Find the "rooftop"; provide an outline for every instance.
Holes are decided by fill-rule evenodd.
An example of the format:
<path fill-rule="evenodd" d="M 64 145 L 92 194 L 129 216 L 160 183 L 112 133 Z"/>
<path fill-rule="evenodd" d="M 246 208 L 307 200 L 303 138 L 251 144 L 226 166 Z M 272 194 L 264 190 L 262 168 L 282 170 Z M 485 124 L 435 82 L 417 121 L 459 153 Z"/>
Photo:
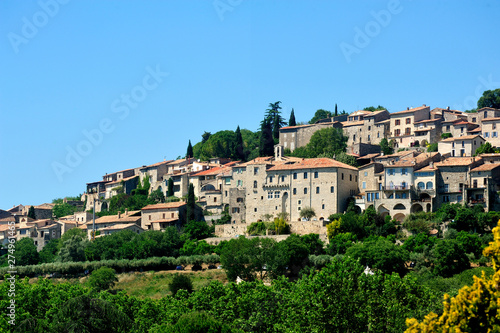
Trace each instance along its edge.
<path fill-rule="evenodd" d="M 471 172 L 486 171 L 490 171 L 496 168 L 500 167 L 500 163 L 485 163 L 487 164 L 483 164 L 471 170 Z"/>
<path fill-rule="evenodd" d="M 161 203 L 157 204 L 149 205 L 143 208 L 142 207 L 142 211 L 147 210 L 166 209 L 172 209 L 181 207 L 187 204 L 183 201 L 179 201 L 177 202 Z"/>
<path fill-rule="evenodd" d="M 449 142 L 465 140 L 471 140 L 479 137 L 482 138 L 480 135 L 474 134 L 476 135 L 469 135 L 457 137 L 452 137 L 442 140 L 442 142 Z"/>
<path fill-rule="evenodd" d="M 435 163 L 435 166 L 438 167 L 459 166 L 468 166 L 472 164 L 481 160 L 481 158 L 479 157 L 450 157 L 440 162 Z"/>
<path fill-rule="evenodd" d="M 142 229 L 141 227 L 134 223 L 127 223 L 125 224 L 118 224 L 111 226 L 99 229 L 101 231 L 122 230 L 126 229 L 132 226 Z"/>
<path fill-rule="evenodd" d="M 309 159 L 303 159 L 297 162 L 277 165 L 269 169 L 269 171 L 290 170 L 304 169 L 325 168 L 333 168 L 331 167 L 339 168 L 343 168 L 353 170 L 358 170 L 357 168 L 337 161 L 333 159 L 327 158 L 311 158 Z"/>
<path fill-rule="evenodd" d="M 413 108 L 412 108 L 405 110 L 392 113 L 391 112 L 391 116 L 394 115 L 399 115 L 403 114 L 410 113 L 424 109 L 429 108 L 428 106 L 424 105 L 419 107 Z"/>

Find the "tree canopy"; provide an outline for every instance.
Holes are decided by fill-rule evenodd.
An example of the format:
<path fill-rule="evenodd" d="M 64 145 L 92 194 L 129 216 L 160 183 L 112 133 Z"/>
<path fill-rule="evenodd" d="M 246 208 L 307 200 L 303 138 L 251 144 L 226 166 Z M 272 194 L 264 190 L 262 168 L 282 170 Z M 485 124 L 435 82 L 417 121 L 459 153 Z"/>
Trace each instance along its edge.
<path fill-rule="evenodd" d="M 500 109 L 500 88 L 498 89 L 492 90 L 488 90 L 484 91 L 482 96 L 479 99 L 477 103 L 478 109 L 486 107 L 492 107 L 490 108 Z"/>
<path fill-rule="evenodd" d="M 309 124 L 313 124 L 317 122 L 318 120 L 327 118 L 332 117 L 332 113 L 329 111 L 321 109 L 318 109 L 315 113 L 313 117 L 309 122 Z"/>

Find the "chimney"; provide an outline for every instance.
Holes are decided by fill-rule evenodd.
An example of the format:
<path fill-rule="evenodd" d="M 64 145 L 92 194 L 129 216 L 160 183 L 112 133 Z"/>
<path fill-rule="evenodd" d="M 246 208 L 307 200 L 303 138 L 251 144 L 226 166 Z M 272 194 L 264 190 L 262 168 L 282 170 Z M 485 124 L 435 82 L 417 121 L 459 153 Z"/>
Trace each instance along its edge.
<path fill-rule="evenodd" d="M 426 107 L 426 104 L 423 104 L 424 107 Z"/>
<path fill-rule="evenodd" d="M 449 107 L 448 105 L 447 110 L 450 110 L 450 106 Z"/>
<path fill-rule="evenodd" d="M 431 169 L 434 168 L 434 162 L 432 161 L 430 161 L 429 166 Z"/>
<path fill-rule="evenodd" d="M 407 110 L 411 109 L 409 108 L 411 107 L 407 107 Z"/>
<path fill-rule="evenodd" d="M 118 219 L 122 218 L 121 217 L 121 213 L 122 212 L 118 211 Z"/>
<path fill-rule="evenodd" d="M 128 208 L 126 208 L 125 211 L 125 216 L 128 216 Z"/>

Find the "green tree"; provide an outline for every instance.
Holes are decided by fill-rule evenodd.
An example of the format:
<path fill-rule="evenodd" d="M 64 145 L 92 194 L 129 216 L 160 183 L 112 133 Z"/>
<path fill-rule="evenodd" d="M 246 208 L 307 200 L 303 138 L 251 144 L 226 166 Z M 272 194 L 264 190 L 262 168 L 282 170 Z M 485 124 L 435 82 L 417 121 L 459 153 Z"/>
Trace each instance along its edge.
<path fill-rule="evenodd" d="M 357 239 L 355 235 L 349 232 L 345 233 L 339 233 L 332 237 L 329 242 L 327 249 L 327 253 L 331 255 L 341 254 L 345 254 L 348 248 L 354 245 Z"/>
<path fill-rule="evenodd" d="M 470 267 L 469 260 L 463 248 L 458 241 L 451 239 L 442 239 L 437 242 L 432 251 L 432 256 L 433 270 L 434 274 L 445 277 L 449 277 L 459 273 Z"/>
<path fill-rule="evenodd" d="M 36 216 L 34 206 L 30 206 L 29 210 L 28 211 L 28 215 L 27 215 L 29 218 L 36 219 Z"/>
<path fill-rule="evenodd" d="M 88 240 L 84 240 L 78 236 L 73 236 L 67 240 L 63 242 L 62 248 L 58 251 L 58 261 L 64 262 L 68 262 L 73 261 L 73 262 L 80 261 L 85 261 L 85 249 L 89 243 Z"/>
<path fill-rule="evenodd" d="M 308 222 L 312 217 L 316 216 L 315 210 L 311 207 L 303 207 L 300 212 L 300 216 L 301 218 L 305 218 Z"/>
<path fill-rule="evenodd" d="M 317 122 L 319 120 L 327 118 L 332 117 L 332 116 L 331 112 L 326 110 L 320 109 L 318 109 L 315 113 L 313 117 L 309 122 L 309 124 L 313 124 Z"/>
<path fill-rule="evenodd" d="M 357 158 L 344 152 L 340 152 L 335 155 L 335 160 L 342 163 L 356 167 L 358 167 Z"/>
<path fill-rule="evenodd" d="M 207 142 L 211 135 L 211 134 L 212 133 L 208 132 L 205 131 L 202 135 L 202 143 L 203 143 Z"/>
<path fill-rule="evenodd" d="M 261 122 L 261 132 L 259 146 L 259 152 L 260 156 L 272 156 L 274 152 L 274 140 L 272 134 L 272 125 L 271 121 L 266 118 Z"/>
<path fill-rule="evenodd" d="M 119 332 L 128 332 L 131 324 L 130 318 L 121 311 L 114 305 L 106 301 L 88 296 L 89 295 L 83 295 L 71 299 L 62 306 L 52 322 L 52 327 L 51 331 L 56 332 L 94 332 L 98 333 Z"/>
<path fill-rule="evenodd" d="M 408 252 L 400 247 L 394 244 L 385 238 L 379 237 L 378 239 L 372 240 L 366 240 L 362 243 L 356 244 L 346 250 L 346 255 L 359 259 L 361 264 L 372 268 L 379 269 L 388 275 L 394 272 L 404 275 L 406 271 L 405 264 L 408 259 Z"/>
<path fill-rule="evenodd" d="M 338 114 L 337 103 L 335 105 L 335 110 L 334 115 L 335 117 L 339 115 Z"/>
<path fill-rule="evenodd" d="M 438 143 L 432 143 L 427 146 L 427 152 L 437 152 L 438 150 Z"/>
<path fill-rule="evenodd" d="M 189 184 L 187 199 L 186 204 L 187 213 L 186 214 L 187 221 L 186 222 L 194 221 L 196 218 L 195 208 L 196 208 L 195 196 L 194 191 L 194 187 L 192 183 Z"/>
<path fill-rule="evenodd" d="M 190 220 L 187 224 L 184 229 L 184 233 L 188 235 L 190 239 L 195 239 L 199 240 L 207 238 L 213 236 L 214 228 L 209 226 L 208 225 L 205 221 L 198 221 Z"/>
<path fill-rule="evenodd" d="M 161 192 L 161 188 L 157 188 L 156 190 L 151 192 L 149 196 L 149 198 L 150 202 L 155 204 L 157 203 L 161 203 L 165 202 L 165 197 L 162 191 Z"/>
<path fill-rule="evenodd" d="M 478 147 L 474 155 L 475 156 L 482 154 L 497 153 L 499 152 L 498 149 L 494 148 L 489 142 L 485 142 L 485 143 L 480 145 L 480 147 Z"/>
<path fill-rule="evenodd" d="M 57 218 L 59 218 L 65 216 L 74 214 L 74 212 L 78 210 L 77 207 L 71 205 L 67 203 L 62 203 L 60 204 L 55 204 L 52 210 L 53 215 Z"/>
<path fill-rule="evenodd" d="M 237 128 L 235 132 L 236 138 L 235 144 L 234 147 L 234 151 L 233 155 L 236 160 L 238 160 L 242 161 L 245 159 L 244 146 L 240 128 L 238 125 Z"/>
<path fill-rule="evenodd" d="M 493 90 L 488 90 L 484 91 L 482 96 L 479 99 L 477 103 L 478 109 L 486 107 L 492 107 L 490 108 L 500 109 L 500 89 L 497 89 Z"/>
<path fill-rule="evenodd" d="M 48 263 L 53 262 L 56 260 L 57 254 L 61 246 L 60 243 L 61 243 L 61 239 L 55 239 L 51 240 L 47 243 L 45 245 L 39 253 L 40 258 L 40 262 L 44 263 Z"/>
<path fill-rule="evenodd" d="M 178 333 L 227 333 L 231 332 L 230 328 L 226 325 L 222 324 L 211 316 L 203 312 L 190 312 L 182 315 L 179 319 L 175 325 L 163 325 L 156 327 L 149 331 L 152 333 L 161 333 L 165 332 Z"/>
<path fill-rule="evenodd" d="M 172 280 L 169 284 L 169 289 L 174 297 L 178 291 L 182 289 L 188 291 L 186 292 L 191 293 L 193 290 L 193 286 L 190 277 L 184 274 L 175 274 Z"/>
<path fill-rule="evenodd" d="M 279 141 L 279 129 L 287 123 L 281 115 L 281 110 L 280 112 L 281 107 L 280 105 L 281 101 L 278 101 L 274 103 L 269 103 L 269 107 L 266 111 L 266 118 L 270 123 L 270 127 L 272 131 L 272 137 L 274 142 Z"/>
<path fill-rule="evenodd" d="M 193 152 L 193 148 L 190 139 L 187 147 L 186 157 L 188 158 L 192 158 L 194 156 Z"/>
<path fill-rule="evenodd" d="M 388 140 L 385 138 L 383 138 L 380 142 L 379 144 L 381 148 L 381 150 L 384 155 L 389 155 L 393 154 L 394 150 L 393 149 L 389 144 Z"/>
<path fill-rule="evenodd" d="M 382 110 L 386 110 L 386 108 L 380 105 L 379 105 L 376 107 L 372 106 L 366 107 L 362 110 L 366 111 L 370 111 L 372 112 Z"/>
<path fill-rule="evenodd" d="M 296 121 L 294 113 L 294 109 L 292 107 L 292 109 L 289 120 L 288 125 L 289 126 L 296 126 Z"/>
<path fill-rule="evenodd" d="M 15 247 L 16 253 L 15 251 L 16 265 L 20 266 L 27 265 L 34 265 L 38 264 L 40 259 L 37 251 L 37 247 L 34 245 L 34 241 L 30 238 L 26 237 L 16 242 Z"/>
<path fill-rule="evenodd" d="M 325 128 L 315 132 L 312 136 L 309 143 L 306 146 L 295 149 L 292 155 L 297 157 L 308 158 L 315 158 L 319 156 L 326 156 L 331 157 L 345 151 L 346 148 L 347 138 L 341 129 L 333 128 Z"/>
<path fill-rule="evenodd" d="M 90 287 L 98 291 L 105 290 L 112 288 L 118 280 L 114 269 L 104 266 L 96 270 L 91 273 L 88 280 L 88 283 Z"/>
<path fill-rule="evenodd" d="M 174 195 L 174 186 L 173 179 L 171 178 L 169 178 L 168 181 L 167 193 L 167 197 L 170 197 Z"/>

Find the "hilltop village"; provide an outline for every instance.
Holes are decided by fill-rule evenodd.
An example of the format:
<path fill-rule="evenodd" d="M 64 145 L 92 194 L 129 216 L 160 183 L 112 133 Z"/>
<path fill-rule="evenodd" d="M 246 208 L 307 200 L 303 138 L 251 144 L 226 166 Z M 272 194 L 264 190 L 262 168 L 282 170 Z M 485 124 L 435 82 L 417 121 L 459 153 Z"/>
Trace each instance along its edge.
<path fill-rule="evenodd" d="M 131 194 L 143 183 L 148 182 L 148 194 L 156 192 L 167 198 L 166 202 L 148 205 L 139 210 L 126 210 L 115 215 L 95 216 L 95 227 L 101 237 L 122 230 L 131 230 L 138 233 L 148 230 L 162 230 L 170 226 L 180 226 L 186 221 L 186 201 L 168 198 L 186 198 L 191 183 L 196 197 L 196 216 L 210 224 L 221 219 L 223 215 L 230 217 L 225 223 L 215 225 L 215 235 L 221 238 L 247 234 L 249 223 L 272 219 L 279 216 L 286 218 L 291 233 L 325 235 L 329 215 L 345 212 L 350 205 L 360 213 L 371 206 L 379 213 L 400 222 L 411 213 L 436 211 L 442 203 L 459 203 L 471 206 L 481 204 L 486 211 L 496 210 L 500 204 L 497 192 L 500 185 L 500 153 L 475 153 L 487 143 L 494 147 L 500 146 L 500 109 L 482 108 L 473 113 L 424 106 L 391 113 L 386 110 L 368 111 L 363 110 L 319 120 L 312 124 L 283 127 L 279 129 L 279 143 L 274 146 L 274 155 L 255 158 L 245 162 L 215 157 L 203 162 L 190 156 L 176 160 L 168 160 L 102 175 L 102 180 L 90 180 L 80 200 L 64 201 L 69 204 L 80 207 L 81 212 L 55 219 L 52 210 L 55 204 L 45 204 L 37 206 L 16 206 L 0 213 L 0 236 L 6 243 L 9 230 L 8 223 L 16 222 L 17 239 L 31 236 L 39 250 L 51 239 L 60 238 L 63 233 L 72 228 L 84 229 L 91 238 L 94 225 L 93 209 L 96 213 L 108 211 L 111 198 L 121 194 Z M 307 145 L 314 133 L 325 128 L 339 128 L 347 138 L 347 154 L 356 158 L 358 168 L 327 157 L 313 158 L 294 157 L 286 153 Z M 394 152 L 386 155 L 381 148 L 382 139 L 392 143 Z M 437 144 L 437 151 L 429 151 L 433 144 Z M 34 212 L 34 216 L 29 216 L 30 209 Z M 306 209 L 310 214 L 301 214 Z"/>

